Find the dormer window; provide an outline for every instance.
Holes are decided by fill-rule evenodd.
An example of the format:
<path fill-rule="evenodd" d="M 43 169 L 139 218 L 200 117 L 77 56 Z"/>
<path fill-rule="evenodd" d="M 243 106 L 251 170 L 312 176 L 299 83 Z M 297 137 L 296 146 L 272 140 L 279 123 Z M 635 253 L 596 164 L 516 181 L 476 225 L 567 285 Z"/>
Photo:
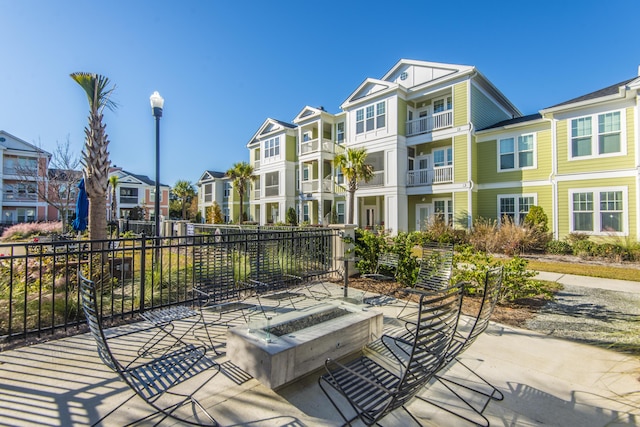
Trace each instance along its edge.
<path fill-rule="evenodd" d="M 280 141 L 279 137 L 275 137 L 264 141 L 263 145 L 263 149 L 264 155 L 265 160 L 278 160 L 280 157 Z"/>

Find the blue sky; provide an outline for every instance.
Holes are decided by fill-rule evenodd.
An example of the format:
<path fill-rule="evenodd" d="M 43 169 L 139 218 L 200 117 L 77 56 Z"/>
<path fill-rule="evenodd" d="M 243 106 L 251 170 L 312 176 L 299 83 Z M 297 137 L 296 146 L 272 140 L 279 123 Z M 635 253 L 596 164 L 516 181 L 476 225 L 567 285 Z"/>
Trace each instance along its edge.
<path fill-rule="evenodd" d="M 166 100 L 161 126 L 161 182 L 172 185 L 178 178 L 196 182 L 205 169 L 225 171 L 235 162 L 249 160 L 246 144 L 267 117 L 291 122 L 304 106 L 324 106 L 328 112 L 339 113 L 339 106 L 366 77 L 380 78 L 401 58 L 477 66 L 525 115 L 540 109 L 636 76 L 640 62 L 637 20 L 640 4 L 637 0 L 575 1 L 540 0 L 536 2 L 502 1 L 467 2 L 397 1 L 325 1 L 321 2 L 265 1 L 138 1 L 0 0 L 2 66 L 0 70 L 0 129 L 51 152 L 69 137 L 73 151 L 82 151 L 88 105 L 82 90 L 68 75 L 82 70 L 106 75 L 117 86 L 114 98 L 120 108 L 105 113 L 112 163 L 132 172 L 155 177 L 155 129 L 148 98 L 156 89 Z"/>

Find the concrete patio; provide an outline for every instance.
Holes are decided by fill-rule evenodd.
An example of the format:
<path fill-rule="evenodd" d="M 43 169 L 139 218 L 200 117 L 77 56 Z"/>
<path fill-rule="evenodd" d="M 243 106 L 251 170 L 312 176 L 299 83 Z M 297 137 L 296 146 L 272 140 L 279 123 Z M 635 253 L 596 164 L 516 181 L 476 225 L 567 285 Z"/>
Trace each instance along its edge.
<path fill-rule="evenodd" d="M 489 403 L 485 413 L 493 426 L 640 426 L 640 359 L 588 345 L 547 337 L 534 332 L 492 323 L 487 332 L 476 341 L 464 355 L 464 362 L 500 389 L 506 395 L 503 401 Z M 153 425 L 157 420 L 149 417 L 150 407 L 132 393 L 98 358 L 93 339 L 86 334 L 3 352 L 0 359 L 0 426 L 91 426 L 106 416 L 101 424 L 106 426 Z M 225 327 L 213 328 L 220 356 L 208 353 L 220 366 L 220 371 L 195 395 L 222 426 L 339 426 L 343 421 L 320 390 L 317 380 L 320 370 L 276 391 L 271 390 L 238 368 L 225 355 Z M 417 399 L 408 406 L 411 411 L 426 426 L 462 426 L 471 424 Z M 381 421 L 384 426 L 410 426 L 415 424 L 405 412 L 398 411 Z M 385 314 L 385 328 L 394 328 L 398 304 L 389 304 L 374 308 Z M 431 398 L 452 400 L 438 383 L 434 383 L 421 394 Z M 341 287 L 329 285 L 336 298 L 342 294 Z M 454 365 L 450 373 L 464 375 L 464 371 Z M 161 426 L 180 425 L 171 420 L 163 420 Z M 300 305 L 313 305 L 313 300 L 305 300 Z M 241 317 L 232 324 L 243 323 Z"/>

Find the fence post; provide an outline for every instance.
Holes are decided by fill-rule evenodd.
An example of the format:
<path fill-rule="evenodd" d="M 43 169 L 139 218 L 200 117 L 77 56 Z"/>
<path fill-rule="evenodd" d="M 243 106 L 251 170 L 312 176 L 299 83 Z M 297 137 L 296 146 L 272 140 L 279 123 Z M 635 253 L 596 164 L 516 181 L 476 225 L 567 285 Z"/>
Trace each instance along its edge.
<path fill-rule="evenodd" d="M 146 270 L 146 237 L 144 233 L 142 233 L 141 250 L 140 275 L 140 313 L 144 312 L 145 300 L 145 292 Z"/>

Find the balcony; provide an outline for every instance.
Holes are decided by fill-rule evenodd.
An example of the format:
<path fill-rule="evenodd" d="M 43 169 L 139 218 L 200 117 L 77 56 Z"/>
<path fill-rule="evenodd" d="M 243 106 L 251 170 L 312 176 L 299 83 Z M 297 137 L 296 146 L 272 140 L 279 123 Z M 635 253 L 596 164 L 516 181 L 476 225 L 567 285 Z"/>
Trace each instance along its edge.
<path fill-rule="evenodd" d="M 300 155 L 308 154 L 320 151 L 327 152 L 334 152 L 333 147 L 335 144 L 329 139 L 322 139 L 321 144 L 319 139 L 312 139 L 314 140 L 305 141 L 300 143 Z"/>
<path fill-rule="evenodd" d="M 4 191 L 3 194 L 3 201 L 14 201 L 18 202 L 27 201 L 37 201 L 37 194 L 33 193 L 23 193 L 17 192 L 19 193 L 8 191 Z"/>
<path fill-rule="evenodd" d="M 258 189 L 254 189 L 254 200 L 259 200 L 261 196 L 261 192 L 260 188 L 256 188 Z"/>
<path fill-rule="evenodd" d="M 320 184 L 319 180 L 308 180 L 310 181 L 305 181 L 301 182 L 301 192 L 304 193 L 315 193 L 319 192 Z"/>
<path fill-rule="evenodd" d="M 366 182 L 360 181 L 362 182 L 358 182 L 358 187 L 361 188 L 384 186 L 384 170 L 380 171 L 377 171 L 373 172 L 373 177 L 370 181 Z"/>
<path fill-rule="evenodd" d="M 260 169 L 260 162 L 261 164 L 260 160 L 255 160 L 253 164 L 254 170 Z"/>
<path fill-rule="evenodd" d="M 451 127 L 453 122 L 452 119 L 452 110 L 447 110 L 433 115 L 406 122 L 406 136 L 410 136 L 422 134 L 445 128 Z"/>
<path fill-rule="evenodd" d="M 453 183 L 453 166 L 446 166 L 433 169 L 422 169 L 408 172 L 407 179 L 407 186 L 416 186 L 440 184 L 449 183 Z"/>
<path fill-rule="evenodd" d="M 269 185 L 265 186 L 265 197 L 269 197 L 278 196 L 279 194 L 279 185 L 275 184 L 277 185 Z"/>
<path fill-rule="evenodd" d="M 120 204 L 130 204 L 137 205 L 138 203 L 138 196 L 132 197 L 121 196 L 119 200 Z"/>

